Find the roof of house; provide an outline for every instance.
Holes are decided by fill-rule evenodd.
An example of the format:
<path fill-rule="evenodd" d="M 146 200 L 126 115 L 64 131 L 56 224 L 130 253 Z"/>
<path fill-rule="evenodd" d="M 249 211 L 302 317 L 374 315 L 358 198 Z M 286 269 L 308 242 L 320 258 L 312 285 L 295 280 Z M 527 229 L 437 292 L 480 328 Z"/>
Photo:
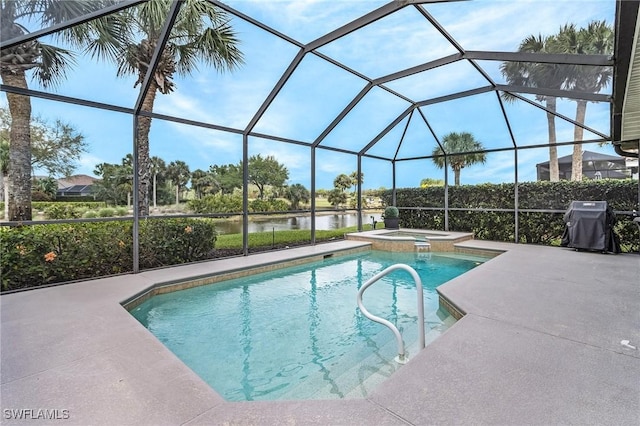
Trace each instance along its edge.
<path fill-rule="evenodd" d="M 69 188 L 76 185 L 83 185 L 81 186 L 91 185 L 99 179 L 93 177 L 85 174 L 77 174 L 79 175 L 74 175 L 64 178 L 58 179 L 58 189 Z"/>
<path fill-rule="evenodd" d="M 590 151 L 583 151 L 582 158 L 583 162 L 590 161 L 607 161 L 611 162 L 624 163 L 625 159 L 623 158 L 625 157 L 608 155 Z M 558 164 L 572 164 L 572 155 L 566 155 L 568 156 L 558 157 Z M 537 163 L 536 167 L 537 166 L 549 166 L 549 161 L 545 162 Z"/>

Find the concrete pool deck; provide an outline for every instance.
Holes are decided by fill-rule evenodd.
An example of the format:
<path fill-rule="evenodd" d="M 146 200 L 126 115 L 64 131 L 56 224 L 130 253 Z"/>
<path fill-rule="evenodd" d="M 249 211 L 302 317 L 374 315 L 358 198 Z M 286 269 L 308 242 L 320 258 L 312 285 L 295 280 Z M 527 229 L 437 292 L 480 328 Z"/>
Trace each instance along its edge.
<path fill-rule="evenodd" d="M 225 270 L 235 270 L 262 263 L 272 263 L 298 256 L 318 255 L 363 246 L 361 242 L 345 241 L 176 267 L 0 296 L 1 337 L 0 400 L 1 424 L 112 425 L 233 425 L 316 424 L 320 425 L 451 424 L 640 424 L 640 350 L 620 344 L 624 340 L 640 348 L 640 258 L 637 254 L 609 255 L 574 251 L 569 249 L 469 240 L 459 245 L 468 249 L 505 250 L 501 255 L 440 287 L 441 293 L 467 315 L 364 399 L 228 403 L 174 356 L 120 305 L 159 281 L 173 281 Z M 59 420 L 18 420 L 16 414 L 43 415 L 37 410 L 47 410 Z"/>

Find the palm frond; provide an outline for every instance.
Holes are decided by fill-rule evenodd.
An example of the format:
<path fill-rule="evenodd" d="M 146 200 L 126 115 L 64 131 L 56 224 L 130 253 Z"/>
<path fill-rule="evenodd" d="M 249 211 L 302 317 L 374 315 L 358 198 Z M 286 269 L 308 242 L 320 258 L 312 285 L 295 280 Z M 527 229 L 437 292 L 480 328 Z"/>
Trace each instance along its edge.
<path fill-rule="evenodd" d="M 230 26 L 226 25 L 217 29 L 207 28 L 200 37 L 196 39 L 194 43 L 202 48 L 203 59 L 207 63 L 212 65 L 219 70 L 232 70 L 236 68 L 244 62 L 243 56 L 238 47 L 239 42 Z"/>
<path fill-rule="evenodd" d="M 134 8 L 133 12 L 136 18 L 137 24 L 137 29 L 145 34 L 147 39 L 153 40 L 157 40 L 168 16 L 169 8 L 170 10 L 171 0 L 152 0 L 144 3 Z"/>
<path fill-rule="evenodd" d="M 124 49 L 122 57 L 118 59 L 117 76 L 122 76 L 132 74 L 136 74 L 139 70 L 137 58 L 138 45 L 130 45 Z"/>
<path fill-rule="evenodd" d="M 66 70 L 76 64 L 75 55 L 71 51 L 54 46 L 44 44 L 40 44 L 40 64 L 36 69 L 34 76 L 45 88 L 58 86 L 57 85 L 66 78 Z"/>
<path fill-rule="evenodd" d="M 43 26 L 48 26 L 67 21 L 81 16 L 91 12 L 97 10 L 103 6 L 101 1 L 75 0 L 56 1 L 56 0 L 33 0 L 28 2 L 32 8 L 31 13 L 35 14 L 40 13 L 40 21 Z"/>

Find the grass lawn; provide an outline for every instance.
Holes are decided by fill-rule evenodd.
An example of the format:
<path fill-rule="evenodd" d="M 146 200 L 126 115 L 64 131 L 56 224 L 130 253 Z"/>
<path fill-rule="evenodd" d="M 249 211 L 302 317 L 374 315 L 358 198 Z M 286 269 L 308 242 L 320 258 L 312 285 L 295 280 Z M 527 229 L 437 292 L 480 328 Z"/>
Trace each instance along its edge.
<path fill-rule="evenodd" d="M 291 244 L 292 245 L 311 241 L 311 230 L 281 230 L 283 231 L 252 233 L 249 234 L 249 247 L 265 247 L 275 245 Z M 242 249 L 242 240 L 243 234 L 230 234 L 218 235 L 215 245 L 216 249 Z M 358 227 L 354 226 L 352 227 L 343 228 L 332 230 L 316 230 L 316 241 L 327 241 L 335 239 L 343 239 L 345 233 L 356 232 Z M 363 224 L 363 230 L 371 230 L 371 224 Z M 378 223 L 376 228 L 380 229 L 384 227 L 384 223 Z"/>

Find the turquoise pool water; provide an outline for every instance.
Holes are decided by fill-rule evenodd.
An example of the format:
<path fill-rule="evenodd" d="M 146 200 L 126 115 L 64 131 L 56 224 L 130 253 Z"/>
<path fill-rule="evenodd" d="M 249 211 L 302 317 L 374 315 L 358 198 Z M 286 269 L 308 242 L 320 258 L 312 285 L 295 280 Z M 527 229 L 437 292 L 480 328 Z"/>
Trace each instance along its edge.
<path fill-rule="evenodd" d="M 426 337 L 427 344 L 447 329 L 455 321 L 444 311 L 439 309 L 436 287 L 476 266 L 484 259 L 433 254 L 429 260 L 415 258 L 413 253 L 393 253 L 373 251 L 362 254 L 331 258 L 321 261 L 210 285 L 155 296 L 130 312 L 188 366 L 226 399 L 232 401 L 347 398 L 361 398 L 400 367 L 392 359 L 398 354 L 395 339 L 390 330 L 365 318 L 357 308 L 356 297 L 358 288 L 372 276 L 394 263 L 406 263 L 415 268 L 423 281 L 424 290 Z M 415 355 L 417 343 L 417 306 L 415 285 L 407 271 L 395 271 L 365 291 L 363 302 L 369 311 L 394 323 L 402 332 L 409 356 Z"/>

